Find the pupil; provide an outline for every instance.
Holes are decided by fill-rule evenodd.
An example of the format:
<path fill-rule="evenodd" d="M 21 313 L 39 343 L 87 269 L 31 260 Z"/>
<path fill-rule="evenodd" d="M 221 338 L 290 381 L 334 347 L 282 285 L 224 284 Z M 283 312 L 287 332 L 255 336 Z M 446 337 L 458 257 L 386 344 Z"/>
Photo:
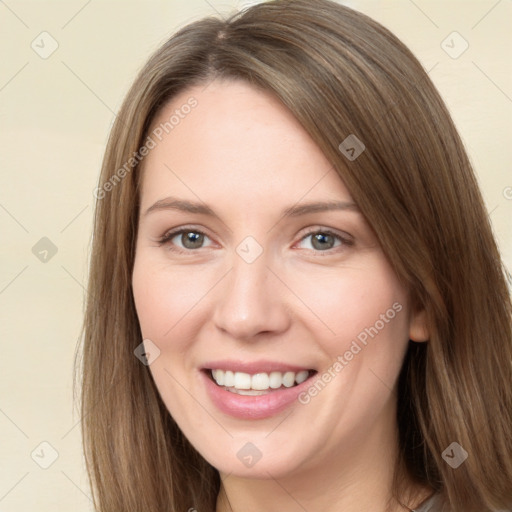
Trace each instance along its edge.
<path fill-rule="evenodd" d="M 328 234 L 319 233 L 315 235 L 314 234 L 312 245 L 317 249 L 323 250 L 331 248 L 334 241 L 334 237 L 333 236 Z"/>
<path fill-rule="evenodd" d="M 192 232 L 183 233 L 182 238 L 182 242 L 185 247 L 190 249 L 199 248 L 203 243 L 204 239 L 204 235 L 198 233 Z M 318 233 L 313 236 L 313 246 L 317 249 L 323 250 L 328 249 L 332 247 L 334 241 L 334 237 L 331 235 L 322 233 Z"/>
<path fill-rule="evenodd" d="M 197 233 L 191 232 L 183 233 L 182 238 L 182 242 L 184 247 L 189 249 L 200 248 L 203 242 L 204 235 Z"/>

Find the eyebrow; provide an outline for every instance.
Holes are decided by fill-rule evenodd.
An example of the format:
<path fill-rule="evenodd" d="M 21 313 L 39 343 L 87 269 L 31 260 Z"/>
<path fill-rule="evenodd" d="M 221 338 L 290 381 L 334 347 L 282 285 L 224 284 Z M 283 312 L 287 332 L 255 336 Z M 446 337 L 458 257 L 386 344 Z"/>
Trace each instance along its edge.
<path fill-rule="evenodd" d="M 354 202 L 340 201 L 326 201 L 324 202 L 315 202 L 296 204 L 283 210 L 282 217 L 296 217 L 312 213 L 336 210 L 346 210 L 361 213 L 358 207 Z M 190 213 L 206 215 L 218 218 L 220 217 L 207 205 L 203 203 L 195 202 L 171 197 L 167 197 L 156 202 L 145 211 L 144 216 L 146 216 L 153 211 L 172 210 L 184 211 Z"/>

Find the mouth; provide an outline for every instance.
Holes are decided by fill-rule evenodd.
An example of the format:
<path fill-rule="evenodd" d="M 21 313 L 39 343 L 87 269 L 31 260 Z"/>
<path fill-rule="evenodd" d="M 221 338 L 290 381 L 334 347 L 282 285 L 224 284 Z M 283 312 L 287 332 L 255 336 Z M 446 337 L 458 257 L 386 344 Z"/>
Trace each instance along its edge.
<path fill-rule="evenodd" d="M 311 384 L 318 372 L 316 369 L 275 361 L 267 360 L 249 361 L 224 359 L 215 361 L 205 362 L 199 373 L 207 396 L 210 402 L 221 412 L 229 416 L 243 420 L 258 420 L 272 417 L 292 407 L 302 406 L 298 398 Z"/>
<path fill-rule="evenodd" d="M 315 375 L 318 372 L 314 369 L 293 371 L 277 371 L 250 373 L 235 371 L 219 368 L 204 368 L 203 371 L 210 380 L 218 387 L 232 393 L 245 396 L 258 396 L 265 395 L 289 388 L 293 388 L 298 386 Z"/>

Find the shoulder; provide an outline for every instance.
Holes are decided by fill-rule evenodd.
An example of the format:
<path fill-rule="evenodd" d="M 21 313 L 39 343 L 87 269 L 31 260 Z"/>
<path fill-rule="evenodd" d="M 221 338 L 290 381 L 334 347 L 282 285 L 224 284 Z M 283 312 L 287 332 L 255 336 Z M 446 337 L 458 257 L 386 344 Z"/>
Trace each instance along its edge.
<path fill-rule="evenodd" d="M 450 512 L 449 508 L 443 507 L 441 496 L 439 493 L 433 495 L 422 503 L 415 509 L 410 512 Z M 496 512 L 512 512 L 512 508 L 508 510 L 496 510 Z"/>
<path fill-rule="evenodd" d="M 415 509 L 411 512 L 441 512 L 441 505 L 440 494 L 434 494 Z"/>

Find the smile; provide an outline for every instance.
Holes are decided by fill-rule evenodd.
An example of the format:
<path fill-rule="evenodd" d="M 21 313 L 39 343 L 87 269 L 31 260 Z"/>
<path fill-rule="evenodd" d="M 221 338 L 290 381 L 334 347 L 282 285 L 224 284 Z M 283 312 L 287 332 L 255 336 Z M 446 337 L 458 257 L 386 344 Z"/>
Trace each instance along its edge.
<path fill-rule="evenodd" d="M 253 420 L 269 418 L 293 406 L 303 407 L 298 398 L 299 394 L 305 390 L 311 384 L 311 380 L 318 372 L 313 369 L 276 363 L 247 363 L 226 361 L 207 364 L 200 373 L 207 395 L 212 404 L 222 413 L 235 418 L 245 420 Z"/>
<path fill-rule="evenodd" d="M 277 390 L 283 387 L 290 388 L 302 383 L 309 378 L 314 370 L 303 370 L 296 372 L 290 371 L 284 372 L 274 371 L 269 373 L 263 372 L 252 374 L 241 372 L 235 372 L 228 370 L 218 369 L 210 370 L 211 376 L 218 386 L 224 387 L 228 391 L 242 395 L 253 396 L 266 394 L 267 392 Z"/>

